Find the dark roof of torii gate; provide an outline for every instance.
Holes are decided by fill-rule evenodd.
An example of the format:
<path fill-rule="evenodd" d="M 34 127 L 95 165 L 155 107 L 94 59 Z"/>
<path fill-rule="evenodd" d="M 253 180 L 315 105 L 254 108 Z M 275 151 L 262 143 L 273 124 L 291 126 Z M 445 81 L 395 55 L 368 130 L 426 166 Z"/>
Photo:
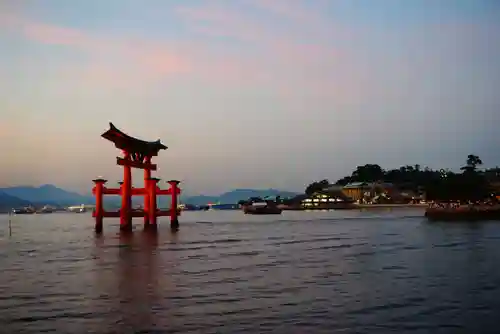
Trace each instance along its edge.
<path fill-rule="evenodd" d="M 110 122 L 109 124 L 110 128 L 100 136 L 114 143 L 116 148 L 127 151 L 131 153 L 140 153 L 146 155 L 156 156 L 160 150 L 166 150 L 167 146 L 163 145 L 160 140 L 150 142 L 138 139 L 130 136 L 124 133 L 117 128 Z"/>

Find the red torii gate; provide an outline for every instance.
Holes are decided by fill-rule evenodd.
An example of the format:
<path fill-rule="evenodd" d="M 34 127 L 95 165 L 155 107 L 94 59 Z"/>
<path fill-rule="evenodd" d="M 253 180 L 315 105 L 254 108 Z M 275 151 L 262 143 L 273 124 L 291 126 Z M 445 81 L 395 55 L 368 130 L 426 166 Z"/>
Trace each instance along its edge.
<path fill-rule="evenodd" d="M 180 182 L 176 180 L 167 181 L 170 185 L 169 189 L 160 189 L 157 184 L 160 179 L 151 177 L 151 171 L 156 171 L 157 165 L 151 163 L 152 156 L 157 156 L 159 151 L 168 149 L 160 141 L 148 142 L 131 137 L 119 130 L 110 122 L 110 128 L 100 136 L 114 143 L 116 148 L 122 150 L 124 157 L 117 157 L 117 164 L 123 166 L 124 176 L 119 188 L 105 188 L 107 180 L 99 178 L 94 180 L 95 185 L 92 190 L 96 200 L 94 214 L 96 232 L 101 233 L 103 228 L 103 217 L 120 217 L 120 231 L 132 231 L 132 217 L 144 217 L 144 228 L 157 228 L 157 217 L 164 216 L 170 216 L 172 230 L 177 230 L 179 226 L 178 218 L 180 211 L 177 207 L 177 197 L 181 192 L 178 186 Z M 121 195 L 121 210 L 112 212 L 103 210 L 103 195 Z M 132 186 L 131 168 L 144 169 L 144 188 L 138 188 Z M 157 195 L 171 195 L 171 210 L 162 211 L 157 209 Z M 144 210 L 132 210 L 132 199 L 133 195 L 144 197 Z"/>

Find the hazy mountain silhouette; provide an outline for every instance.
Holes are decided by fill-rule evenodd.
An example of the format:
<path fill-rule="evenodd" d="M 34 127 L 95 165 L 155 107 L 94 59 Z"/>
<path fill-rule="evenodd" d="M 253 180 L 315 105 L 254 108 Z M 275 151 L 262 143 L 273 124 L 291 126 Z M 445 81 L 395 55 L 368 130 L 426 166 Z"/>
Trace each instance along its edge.
<path fill-rule="evenodd" d="M 0 191 L 8 195 L 16 197 L 20 199 L 35 203 L 46 204 L 59 205 L 94 204 L 94 199 L 89 196 L 85 196 L 77 193 L 64 190 L 53 185 L 47 185 L 49 184 L 38 187 L 28 186 L 21 186 L 5 188 L 0 188 Z"/>
<path fill-rule="evenodd" d="M 31 205 L 32 204 L 30 201 L 24 200 L 14 196 L 12 196 L 1 191 L 0 192 L 0 212 L 5 212 L 9 211 L 14 208 L 17 208 Z"/>
<path fill-rule="evenodd" d="M 14 199 L 9 200 L 5 199 L 4 203 L 9 203 L 9 208 L 17 206 L 29 205 L 31 203 L 42 205 L 46 204 L 51 205 L 66 206 L 84 204 L 94 204 L 95 201 L 92 195 L 84 195 L 62 189 L 55 186 L 47 184 L 39 187 L 27 186 L 21 186 L 5 188 L 0 188 L 0 193 L 10 197 L 16 198 L 20 201 L 17 205 Z M 181 203 L 197 205 L 205 205 L 209 203 L 235 204 L 239 201 L 248 199 L 251 197 L 260 197 L 275 196 L 288 197 L 297 195 L 296 193 L 274 189 L 236 189 L 224 193 L 220 195 L 207 195 L 187 196 L 181 195 Z M 106 196 L 104 200 L 104 205 L 112 207 L 120 207 L 121 200 L 119 196 Z M 170 203 L 170 198 L 161 196 L 158 201 L 160 207 L 168 207 Z M 143 204 L 143 199 L 138 196 L 133 196 L 133 205 Z"/>

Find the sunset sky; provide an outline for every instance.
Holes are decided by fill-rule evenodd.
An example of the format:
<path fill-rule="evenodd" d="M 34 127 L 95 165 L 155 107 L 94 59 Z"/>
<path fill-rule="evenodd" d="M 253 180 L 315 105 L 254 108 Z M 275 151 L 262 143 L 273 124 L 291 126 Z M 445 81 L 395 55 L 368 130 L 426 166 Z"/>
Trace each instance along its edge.
<path fill-rule="evenodd" d="M 112 185 L 121 179 L 121 170 L 114 164 L 118 151 L 99 135 L 107 129 L 109 121 L 133 136 L 149 140 L 161 139 L 170 148 L 155 159 L 160 168 L 156 176 L 165 179 L 180 179 L 189 193 L 215 194 L 234 188 L 270 188 L 301 190 L 313 180 L 327 178 L 333 181 L 351 172 L 358 164 L 377 163 L 387 169 L 417 163 L 435 168 L 455 168 L 464 163 L 468 153 L 478 154 L 488 166 L 500 165 L 500 2 L 493 0 L 183 0 L 0 0 L 0 186 L 50 184 L 88 194 L 95 176 L 106 176 Z"/>

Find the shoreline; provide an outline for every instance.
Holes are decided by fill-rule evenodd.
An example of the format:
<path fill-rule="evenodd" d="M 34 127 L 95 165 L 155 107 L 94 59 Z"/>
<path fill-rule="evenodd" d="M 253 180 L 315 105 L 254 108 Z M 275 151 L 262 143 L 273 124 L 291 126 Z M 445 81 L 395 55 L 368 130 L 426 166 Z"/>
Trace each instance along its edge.
<path fill-rule="evenodd" d="M 428 203 L 422 204 L 423 203 L 415 204 L 357 204 L 354 203 L 350 204 L 345 204 L 328 207 L 311 207 L 307 208 L 303 207 L 296 207 L 280 206 L 285 211 L 310 211 L 333 210 L 337 211 L 352 210 L 365 210 L 388 209 L 410 209 L 415 208 L 424 209 L 428 207 Z"/>
<path fill-rule="evenodd" d="M 388 208 L 427 208 L 429 204 L 418 203 L 420 204 L 353 204 L 353 208 L 356 209 L 367 209 Z"/>

